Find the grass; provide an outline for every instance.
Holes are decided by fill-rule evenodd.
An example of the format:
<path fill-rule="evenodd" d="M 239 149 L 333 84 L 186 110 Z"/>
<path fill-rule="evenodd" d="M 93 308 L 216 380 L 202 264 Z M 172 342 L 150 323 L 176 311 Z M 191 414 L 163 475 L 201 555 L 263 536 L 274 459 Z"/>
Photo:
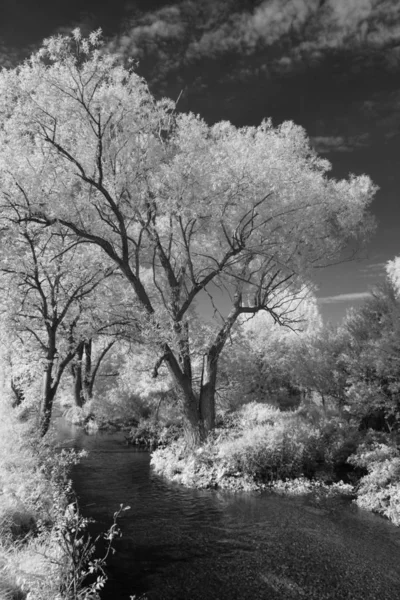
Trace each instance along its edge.
<path fill-rule="evenodd" d="M 7 396 L 0 397 L 0 598 L 6 600 L 18 600 L 26 598 L 30 600 L 55 600 L 58 593 L 58 568 L 56 562 L 59 552 L 53 533 L 56 524 L 64 510 L 67 503 L 67 475 L 69 464 L 79 459 L 77 455 L 55 454 L 52 446 L 39 440 L 35 432 L 35 424 L 25 418 L 24 413 L 12 408 Z"/>

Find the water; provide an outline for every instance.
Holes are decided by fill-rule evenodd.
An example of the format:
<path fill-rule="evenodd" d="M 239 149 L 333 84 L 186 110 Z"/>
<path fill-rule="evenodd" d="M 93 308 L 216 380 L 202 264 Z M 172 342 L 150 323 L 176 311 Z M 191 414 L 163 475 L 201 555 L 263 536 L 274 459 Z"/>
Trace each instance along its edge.
<path fill-rule="evenodd" d="M 89 436 L 60 420 L 58 437 L 64 444 L 86 449 L 91 453 L 73 472 L 74 485 L 84 514 L 96 518 L 99 529 L 107 529 L 120 503 L 132 506 L 119 522 L 124 537 L 116 543 L 117 552 L 109 566 L 109 581 L 103 596 L 104 600 L 129 600 L 130 596 L 144 594 L 151 600 L 400 600 L 400 530 L 378 516 L 362 511 L 345 499 L 318 500 L 310 498 L 281 498 L 269 494 L 235 493 L 191 490 L 168 482 L 152 473 L 149 455 L 126 446 L 122 434 L 100 434 Z"/>

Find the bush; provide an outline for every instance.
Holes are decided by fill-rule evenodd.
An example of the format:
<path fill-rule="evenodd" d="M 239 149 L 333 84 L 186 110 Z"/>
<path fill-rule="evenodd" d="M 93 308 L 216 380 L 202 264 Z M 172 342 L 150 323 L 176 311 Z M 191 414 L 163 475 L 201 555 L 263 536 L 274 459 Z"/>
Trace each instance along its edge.
<path fill-rule="evenodd" d="M 199 487 L 230 487 L 236 489 L 252 489 L 284 479 L 293 479 L 304 476 L 310 478 L 317 477 L 330 481 L 334 478 L 333 471 L 337 461 L 344 461 L 354 448 L 356 437 L 353 430 L 338 420 L 331 422 L 321 419 L 319 423 L 309 420 L 304 410 L 287 412 L 265 404 L 251 403 L 242 407 L 239 411 L 227 413 L 218 419 L 218 427 L 209 437 L 206 443 L 194 452 L 188 454 L 182 441 L 152 453 L 152 463 L 156 471 L 182 483 Z"/>
<path fill-rule="evenodd" d="M 382 441 L 382 437 L 370 433 L 365 441 L 347 461 L 354 466 L 366 470 L 367 474 L 360 479 L 357 489 L 357 505 L 364 509 L 384 515 L 396 525 L 400 526 L 400 453 L 398 447 L 386 437 L 386 441 Z"/>
<path fill-rule="evenodd" d="M 250 474 L 256 479 L 265 480 L 283 479 L 287 477 L 297 477 L 303 474 L 303 459 L 307 453 L 305 432 L 298 429 L 289 430 L 284 422 L 280 421 L 276 423 L 257 425 L 245 431 L 235 439 L 226 440 L 219 445 L 218 457 L 227 463 L 232 470 Z"/>
<path fill-rule="evenodd" d="M 130 431 L 128 441 L 130 444 L 138 446 L 145 449 L 152 449 L 165 447 L 178 440 L 183 433 L 183 427 L 180 421 L 176 422 L 168 422 L 158 421 L 153 418 L 151 419 L 144 419 L 139 422 L 137 426 L 133 427 Z"/>
<path fill-rule="evenodd" d="M 59 595 L 62 572 L 58 563 L 66 564 L 68 559 L 54 536 L 54 532 L 63 516 L 68 502 L 69 486 L 68 474 L 70 466 L 80 460 L 80 455 L 72 451 L 55 452 L 52 444 L 39 438 L 30 418 L 20 421 L 20 409 L 13 410 L 6 398 L 1 398 L 0 404 L 0 597 L 9 600 L 28 598 L 33 600 L 54 600 Z"/>
<path fill-rule="evenodd" d="M 6 503 L 2 502 L 0 506 L 0 534 L 3 540 L 15 541 L 22 540 L 31 533 L 35 533 L 37 530 L 37 515 L 33 513 L 30 509 L 20 504 L 20 506 L 11 506 Z"/>

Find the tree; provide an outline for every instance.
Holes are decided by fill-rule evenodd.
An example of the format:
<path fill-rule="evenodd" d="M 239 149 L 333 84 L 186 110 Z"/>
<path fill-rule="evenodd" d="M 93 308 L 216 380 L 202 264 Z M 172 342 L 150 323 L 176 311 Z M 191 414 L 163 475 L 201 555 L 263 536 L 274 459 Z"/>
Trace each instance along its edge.
<path fill-rule="evenodd" d="M 343 407 L 346 401 L 347 378 L 348 374 L 345 367 L 345 360 L 343 354 L 346 348 L 348 337 L 342 330 L 334 328 L 329 325 L 324 325 L 313 337 L 303 340 L 296 348 L 293 357 L 293 377 L 302 388 L 309 395 L 316 392 L 325 410 L 329 402 L 333 402 L 339 408 Z"/>
<path fill-rule="evenodd" d="M 22 345 L 35 362 L 30 371 L 30 382 L 42 364 L 43 380 L 39 429 L 42 436 L 46 434 L 50 423 L 53 401 L 66 368 L 71 363 L 92 330 L 89 316 L 90 296 L 106 277 L 104 271 L 87 250 L 83 255 L 81 246 L 71 243 L 68 231 L 60 227 L 51 229 L 34 223 L 27 223 L 13 226 L 12 221 L 3 220 L 9 227 L 3 231 L 1 271 L 8 284 L 3 290 L 2 309 L 14 334 L 14 339 L 19 342 L 16 352 L 21 353 Z M 17 385 L 16 394 L 21 395 L 21 390 Z"/>
<path fill-rule="evenodd" d="M 393 285 L 393 279 L 390 272 L 390 266 L 394 264 L 389 262 L 389 277 L 385 284 L 375 289 L 370 297 L 357 309 L 350 312 L 345 321 L 344 328 L 347 334 L 347 342 L 343 354 L 347 376 L 347 401 L 352 411 L 365 426 L 373 425 L 388 430 L 399 427 L 400 413 L 400 304 L 398 292 Z"/>
<path fill-rule="evenodd" d="M 292 407 L 301 401 L 302 390 L 306 389 L 299 375 L 298 358 L 304 354 L 304 350 L 318 334 L 322 325 L 315 297 L 309 289 L 300 301 L 292 302 L 290 308 L 293 320 L 297 322 L 296 330 L 288 327 L 280 327 L 269 314 L 264 311 L 250 317 L 243 317 L 231 343 L 226 345 L 221 357 L 221 364 L 218 385 L 218 392 L 223 397 L 225 405 L 230 406 L 252 401 L 273 403 L 282 407 Z"/>
<path fill-rule="evenodd" d="M 0 155 L 1 187 L 5 210 L 11 203 L 31 221 L 66 227 L 81 242 L 97 246 L 125 277 L 141 315 L 143 334 L 150 338 L 159 351 L 153 374 L 165 363 L 180 393 L 190 443 L 198 443 L 215 424 L 215 391 L 219 357 L 240 316 L 266 310 L 281 326 L 294 322 L 286 299 L 300 296 L 313 268 L 337 261 L 347 243 L 361 238 L 369 228 L 365 212 L 375 190 L 368 176 L 354 177 L 339 182 L 326 176 L 331 165 L 314 154 L 303 129 L 287 122 L 275 129 L 268 120 L 257 127 L 238 129 L 226 122 L 210 126 L 193 114 L 177 114 L 170 100 L 155 101 L 141 77 L 118 64 L 118 57 L 102 51 L 97 32 L 84 41 L 77 29 L 71 38 L 60 36 L 45 41 L 41 50 L 17 69 L 1 72 L 1 110 Z M 229 305 L 204 335 L 204 320 L 197 309 L 204 292 L 214 299 L 223 289 Z"/>
<path fill-rule="evenodd" d="M 71 372 L 73 379 L 74 402 L 76 406 L 81 407 L 93 398 L 93 393 L 96 377 L 103 362 L 107 354 L 115 344 L 117 340 L 115 338 L 106 338 L 104 343 L 99 344 L 99 349 L 93 361 L 93 350 L 94 342 L 93 338 L 81 340 L 78 345 L 74 359 L 71 366 Z"/>

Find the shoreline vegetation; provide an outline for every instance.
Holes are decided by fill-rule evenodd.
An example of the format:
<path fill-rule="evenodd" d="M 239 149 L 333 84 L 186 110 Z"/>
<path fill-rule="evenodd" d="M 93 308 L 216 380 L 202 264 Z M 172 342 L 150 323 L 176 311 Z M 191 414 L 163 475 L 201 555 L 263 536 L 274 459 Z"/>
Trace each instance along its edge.
<path fill-rule="evenodd" d="M 109 530 L 95 539 L 90 536 L 89 529 L 91 520 L 82 516 L 75 498 L 69 478 L 71 467 L 79 462 L 85 453 L 72 450 L 57 449 L 53 438 L 40 439 L 37 430 L 35 413 L 25 408 L 12 408 L 4 392 L 0 408 L 0 595 L 3 600 L 67 600 L 100 599 L 99 593 L 106 580 L 104 567 L 115 537 L 119 535 L 117 520 L 124 507 L 120 507 Z M 98 558 L 96 548 L 102 536 L 106 541 L 104 554 Z"/>
<path fill-rule="evenodd" d="M 397 436 L 369 429 L 361 431 L 358 424 L 337 415 L 326 415 L 325 411 L 307 410 L 303 407 L 290 411 L 282 411 L 269 405 L 253 402 L 220 419 L 219 426 L 203 446 L 193 451 L 187 451 L 183 438 L 167 446 L 156 449 L 152 454 L 151 463 L 156 473 L 174 481 L 190 487 L 223 489 L 233 491 L 271 491 L 275 493 L 289 495 L 313 494 L 324 497 L 338 495 L 350 497 L 361 508 L 384 516 L 396 526 L 400 526 L 400 454 Z"/>
<path fill-rule="evenodd" d="M 204 444 L 194 449 L 189 449 L 185 443 L 183 421 L 167 407 L 158 414 L 146 414 L 145 418 L 139 414 L 124 423 L 122 416 L 107 421 L 102 413 L 100 423 L 96 424 L 96 410 L 85 420 L 83 411 L 79 420 L 75 411 L 75 418 L 90 434 L 99 430 L 109 432 L 122 431 L 128 444 L 151 453 L 151 464 L 155 472 L 171 481 L 190 487 L 205 489 L 220 489 L 230 491 L 268 491 L 288 495 L 313 494 L 322 497 L 338 495 L 350 497 L 360 508 L 380 514 L 396 525 L 400 525 L 400 458 L 397 435 L 360 427 L 359 420 L 337 410 L 333 404 L 326 408 L 311 403 L 284 411 L 267 403 L 252 402 L 218 416 L 216 428 Z M 66 418 L 73 413 L 67 410 Z"/>
<path fill-rule="evenodd" d="M 360 507 L 381 515 L 400 526 L 400 458 L 397 438 L 393 435 L 369 429 L 361 431 L 358 422 L 325 408 L 301 405 L 290 410 L 283 410 L 266 403 L 252 402 L 218 416 L 217 426 L 206 442 L 194 449 L 186 446 L 182 421 L 168 416 L 168 409 L 146 417 L 124 421 L 119 418 L 101 421 L 106 432 L 122 431 L 128 443 L 152 452 L 151 463 L 155 472 L 171 481 L 190 487 L 238 492 L 270 491 L 282 495 L 314 494 L 316 498 L 347 496 Z M 35 413 L 25 407 L 12 408 L 6 396 L 1 404 L 0 529 L 0 596 L 9 600 L 82 600 L 90 589 L 92 598 L 101 598 L 101 590 L 105 583 L 104 566 L 114 538 L 119 534 L 117 519 L 124 507 L 115 513 L 113 524 L 103 537 L 110 542 L 103 558 L 94 559 L 97 540 L 91 540 L 88 531 L 89 520 L 82 517 L 73 498 L 69 473 L 72 466 L 81 460 L 83 453 L 63 450 L 54 453 L 54 440 L 40 438 L 35 430 Z M 94 412 L 87 420 L 81 418 L 80 423 L 91 434 L 99 430 Z M 65 415 L 77 421 L 77 411 L 66 410 Z M 88 572 L 95 573 L 91 583 L 87 584 Z"/>

